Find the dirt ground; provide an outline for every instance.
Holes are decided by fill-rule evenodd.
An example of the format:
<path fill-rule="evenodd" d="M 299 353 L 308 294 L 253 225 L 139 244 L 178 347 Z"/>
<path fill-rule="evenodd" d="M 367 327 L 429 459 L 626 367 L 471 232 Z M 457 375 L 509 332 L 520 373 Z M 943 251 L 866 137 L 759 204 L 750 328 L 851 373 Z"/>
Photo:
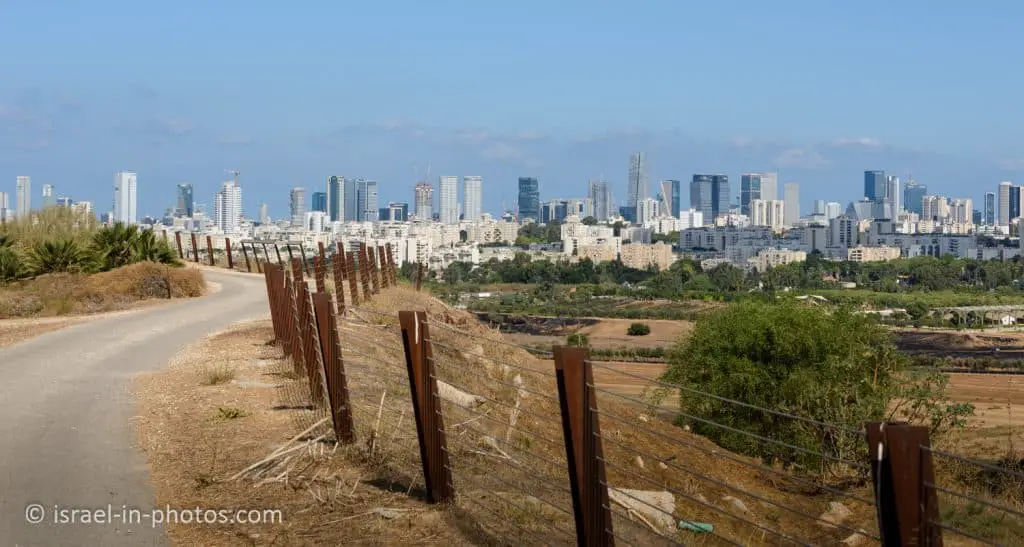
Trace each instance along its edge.
<path fill-rule="evenodd" d="M 694 324 L 688 321 L 609 319 L 597 319 L 594 324 L 581 327 L 574 331 L 588 336 L 591 347 L 598 348 L 614 348 L 626 346 L 648 348 L 668 347 L 678 341 L 681 336 L 692 331 Z M 502 335 L 513 344 L 547 346 L 565 343 L 565 336 L 547 336 L 516 333 Z M 651 327 L 651 333 L 644 336 L 630 336 L 625 333 L 633 322 L 642 322 Z"/>
<path fill-rule="evenodd" d="M 916 353 L 940 356 L 961 357 L 994 357 L 1002 359 L 1024 359 L 1024 332 L 1014 329 L 991 329 L 983 331 L 959 331 L 943 329 L 897 329 L 897 346 L 901 351 L 912 354 Z"/>
<path fill-rule="evenodd" d="M 983 374 L 965 374 L 950 374 L 950 397 L 959 402 L 969 402 L 975 405 L 975 415 L 970 418 L 964 431 L 949 439 L 950 448 L 958 453 L 987 458 L 1005 454 L 1011 449 L 1018 451 L 1024 448 L 1024 377 L 1013 375 Z"/>
<path fill-rule="evenodd" d="M 334 446 L 316 442 L 292 454 L 290 471 L 280 476 L 233 480 L 231 476 L 271 454 L 296 434 L 296 409 L 282 408 L 280 386 L 289 383 L 290 371 L 278 348 L 265 344 L 273 337 L 269 322 L 258 322 L 208 338 L 179 355 L 166 371 L 137 378 L 135 392 L 140 414 L 138 425 L 140 443 L 148 458 L 159 506 L 280 510 L 283 522 L 258 524 L 179 525 L 170 527 L 167 534 L 176 545 L 438 544 L 466 545 L 466 540 L 444 511 L 437 510 L 387 483 L 379 482 L 356 466 L 346 464 L 346 458 L 332 458 Z M 215 376 L 224 382 L 210 385 Z"/>

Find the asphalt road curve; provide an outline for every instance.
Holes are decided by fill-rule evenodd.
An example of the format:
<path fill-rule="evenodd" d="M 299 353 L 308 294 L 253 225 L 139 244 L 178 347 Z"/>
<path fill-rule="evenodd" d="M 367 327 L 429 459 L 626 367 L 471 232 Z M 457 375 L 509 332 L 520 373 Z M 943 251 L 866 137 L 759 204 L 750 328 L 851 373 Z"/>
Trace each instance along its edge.
<path fill-rule="evenodd" d="M 28 547 L 70 545 L 166 545 L 162 526 L 153 526 L 148 513 L 156 504 L 144 455 L 140 452 L 131 423 L 136 413 L 130 396 L 130 381 L 135 374 L 162 369 L 179 350 L 197 340 L 237 322 L 269 316 L 263 276 L 204 270 L 207 280 L 220 288 L 209 296 L 94 320 L 49 333 L 0 350 L 0 544 Z"/>

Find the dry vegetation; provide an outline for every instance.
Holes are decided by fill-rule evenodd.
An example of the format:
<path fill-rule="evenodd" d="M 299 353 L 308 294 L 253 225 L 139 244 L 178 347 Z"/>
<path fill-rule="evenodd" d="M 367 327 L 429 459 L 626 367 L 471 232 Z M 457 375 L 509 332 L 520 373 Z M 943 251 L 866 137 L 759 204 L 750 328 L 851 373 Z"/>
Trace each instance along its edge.
<path fill-rule="evenodd" d="M 152 262 L 141 262 L 110 271 L 90 275 L 78 274 L 50 274 L 28 280 L 9 283 L 0 288 L 0 319 L 76 315 L 122 310 L 141 302 L 150 300 L 201 296 L 207 288 L 201 272 L 195 269 L 173 267 Z"/>
<path fill-rule="evenodd" d="M 448 307 L 424 294 L 401 288 L 387 290 L 341 320 L 342 343 L 357 442 L 334 448 L 321 411 L 309 410 L 309 387 L 278 348 L 266 344 L 273 336 L 266 324 L 221 335 L 182 355 L 168 371 L 139 381 L 142 443 L 149 456 L 160 505 L 283 509 L 285 525 L 180 527 L 169 530 L 174 541 L 191 544 L 381 544 L 396 543 L 501 544 L 574 544 L 571 507 L 552 361 L 539 360 L 475 321 L 472 315 Z M 714 533 L 743 544 L 777 544 L 780 540 L 763 529 L 777 530 L 815 544 L 836 544 L 861 529 L 875 533 L 874 510 L 865 503 L 825 493 L 817 482 L 728 453 L 708 441 L 657 419 L 654 410 L 603 392 L 598 395 L 610 487 L 620 489 L 674 492 L 670 524 L 663 524 L 626 490 L 614 505 L 615 533 L 626 543 L 657 544 L 650 527 L 683 544 L 719 544 L 716 536 L 676 530 L 674 520 L 713 523 Z M 456 504 L 439 508 L 422 503 L 423 483 L 396 309 L 428 310 L 437 379 L 446 398 L 443 407 Z M 817 521 L 840 498 L 851 512 L 839 528 Z M 290 451 L 241 474 L 310 426 L 314 442 L 289 444 Z M 213 366 L 231 366 L 233 379 L 215 383 L 208 381 Z M 867 487 L 850 492 L 870 499 Z"/>

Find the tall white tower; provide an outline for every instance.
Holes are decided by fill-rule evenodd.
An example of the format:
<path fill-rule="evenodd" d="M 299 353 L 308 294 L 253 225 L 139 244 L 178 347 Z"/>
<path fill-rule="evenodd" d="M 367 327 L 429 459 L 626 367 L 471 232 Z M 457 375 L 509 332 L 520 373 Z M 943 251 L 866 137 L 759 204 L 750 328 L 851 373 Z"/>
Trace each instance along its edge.
<path fill-rule="evenodd" d="M 463 176 L 464 197 L 463 214 L 464 220 L 472 222 L 478 221 L 482 213 L 482 176 Z"/>
<path fill-rule="evenodd" d="M 240 225 L 242 205 L 242 195 L 240 186 L 234 181 L 227 181 L 223 183 L 221 190 L 215 195 L 215 221 L 218 228 L 226 233 L 232 233 L 237 231 Z"/>
<path fill-rule="evenodd" d="M 115 173 L 114 180 L 114 202 L 113 221 L 131 225 L 137 224 L 137 175 L 133 172 L 122 171 Z"/>
<path fill-rule="evenodd" d="M 448 225 L 458 224 L 458 176 L 441 176 L 439 180 L 439 214 L 441 223 Z"/>
<path fill-rule="evenodd" d="M 26 217 L 31 209 L 31 179 L 27 176 L 17 176 L 16 191 L 15 214 L 17 218 Z"/>

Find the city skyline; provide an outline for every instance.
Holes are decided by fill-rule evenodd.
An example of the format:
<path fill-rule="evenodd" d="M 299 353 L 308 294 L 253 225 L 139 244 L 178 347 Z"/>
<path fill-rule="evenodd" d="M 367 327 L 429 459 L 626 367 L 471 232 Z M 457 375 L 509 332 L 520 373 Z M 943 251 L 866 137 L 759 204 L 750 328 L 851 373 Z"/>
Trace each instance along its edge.
<path fill-rule="evenodd" d="M 611 6 L 586 4 L 586 25 L 578 25 L 579 5 L 571 1 L 546 8 L 544 21 L 535 21 L 531 3 L 468 9 L 403 2 L 388 7 L 366 4 L 354 13 L 331 3 L 321 3 L 318 20 L 253 8 L 245 12 L 246 37 L 215 31 L 238 16 L 222 5 L 204 5 L 200 21 L 188 1 L 155 13 L 116 6 L 66 6 L 56 15 L 33 3 L 16 3 L 4 12 L 9 25 L 0 42 L 14 52 L 44 31 L 57 38 L 0 60 L 0 70 L 19 76 L 0 85 L 0 192 L 15 193 L 8 180 L 29 174 L 37 185 L 53 183 L 56 194 L 110 206 L 109 174 L 127 164 L 140 174 L 138 213 L 158 215 L 174 200 L 174 186 L 191 181 L 197 201 L 211 204 L 225 167 L 243 167 L 247 215 L 266 202 L 275 217 L 288 213 L 280 196 L 294 185 L 314 189 L 332 174 L 378 181 L 380 203 L 411 200 L 411 189 L 427 166 L 443 174 L 469 173 L 485 177 L 482 208 L 493 213 L 516 200 L 518 177 L 536 177 L 543 196 L 585 195 L 589 180 L 609 180 L 620 205 L 628 202 L 628 154 L 645 151 L 650 185 L 669 178 L 687 182 L 694 173 L 724 172 L 737 187 L 743 171 L 779 172 L 779 183 L 798 181 L 803 210 L 816 199 L 855 200 L 861 171 L 874 168 L 922 180 L 936 193 L 956 195 L 1003 180 L 1024 180 L 1024 130 L 1015 92 L 1021 77 L 999 64 L 1024 46 L 1013 40 L 1015 13 L 1024 15 L 1024 6 L 1002 4 L 999 18 L 965 7 L 957 12 L 873 1 L 849 6 L 802 2 L 800 9 L 778 10 L 751 2 L 742 18 L 724 4 L 662 3 L 626 13 Z M 349 30 L 348 39 L 377 43 L 372 55 L 352 55 L 345 43 L 329 39 L 338 19 L 370 22 Z M 200 43 L 182 43 L 167 21 L 186 22 L 209 37 Z M 277 36 L 292 26 L 317 36 L 313 41 L 255 40 L 260 33 Z M 463 21 L 466 31 L 440 37 L 423 21 Z M 90 22 L 116 26 L 131 36 L 132 48 L 123 48 L 125 36 L 94 36 Z M 527 23 L 541 35 L 527 43 L 498 29 Z M 700 46 L 718 38 L 723 27 L 734 37 L 710 51 Z M 953 26 L 961 39 L 950 43 L 930 39 Z M 668 40 L 680 19 L 695 23 L 685 35 Z M 876 88 L 862 85 L 865 73 L 893 84 Z M 616 31 L 626 24 L 647 29 L 642 38 Z M 544 93 L 523 93 L 516 81 L 541 85 Z M 752 95 L 746 83 L 752 79 L 773 82 Z M 635 76 L 628 85 L 609 78 L 628 69 Z M 220 77 L 227 63 L 233 67 L 230 85 Z M 605 40 L 571 40 L 604 31 Z M 424 93 L 460 81 L 455 91 Z M 886 40 L 865 41 L 864 27 Z M 948 83 L 954 73 L 970 87 Z M 689 86 L 695 77 L 715 86 Z M 465 66 L 479 71 L 467 82 Z"/>

